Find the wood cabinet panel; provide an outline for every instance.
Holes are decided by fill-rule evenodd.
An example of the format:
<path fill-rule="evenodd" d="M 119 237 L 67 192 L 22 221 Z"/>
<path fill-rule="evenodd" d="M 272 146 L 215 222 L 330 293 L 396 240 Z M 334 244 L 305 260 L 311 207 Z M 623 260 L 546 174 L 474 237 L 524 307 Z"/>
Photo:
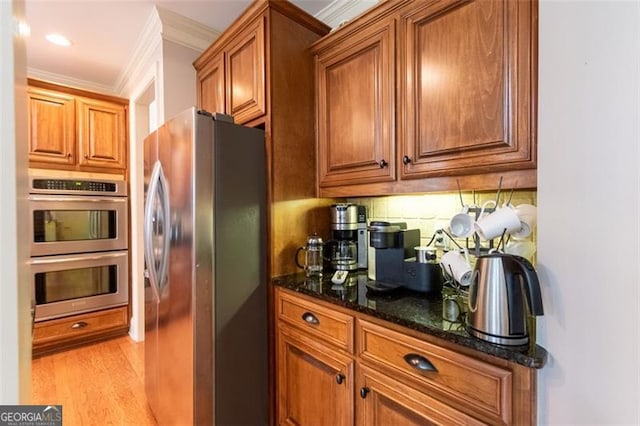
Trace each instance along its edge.
<path fill-rule="evenodd" d="M 126 168 L 126 130 L 125 107 L 102 101 L 85 98 L 78 98 L 76 103 L 79 141 L 79 165 L 84 166 L 102 167 L 122 169 Z"/>
<path fill-rule="evenodd" d="M 227 83 L 226 87 L 227 101 L 227 110 L 229 114 L 233 115 L 237 123 L 245 123 L 266 114 L 265 87 L 265 68 L 264 17 L 260 17 L 252 24 L 248 26 L 238 38 L 226 51 L 226 67 Z"/>
<path fill-rule="evenodd" d="M 414 178 L 535 167 L 534 132 L 532 125 L 532 63 L 532 2 L 490 1 L 464 1 L 450 0 L 417 7 L 413 6 L 401 13 L 399 26 L 400 42 L 406 46 L 399 60 L 402 90 L 403 124 L 403 154 L 406 158 L 401 173 L 401 178 Z"/>
<path fill-rule="evenodd" d="M 116 173 L 120 174 L 127 170 L 127 113 L 128 101 L 124 99 L 36 80 L 28 79 L 29 161 L 29 167 L 60 169 L 79 171 Z"/>
<path fill-rule="evenodd" d="M 323 50 L 316 59 L 318 118 L 318 167 L 319 183 L 320 187 L 351 183 L 362 183 L 395 180 L 395 175 L 394 96 L 393 73 L 395 44 L 395 28 L 393 19 L 375 25 L 347 42 Z"/>
<path fill-rule="evenodd" d="M 356 424 L 363 426 L 382 426 L 395 425 L 399 426 L 450 425 L 481 425 L 485 424 L 472 417 L 457 410 L 451 406 L 443 403 L 425 393 L 415 389 L 389 376 L 385 375 L 365 366 L 358 366 L 356 372 L 356 389 L 359 395 L 356 399 Z"/>
<path fill-rule="evenodd" d="M 365 321 L 358 321 L 357 327 L 358 345 L 357 352 L 363 361 L 388 371 L 395 377 L 400 377 L 419 383 L 434 392 L 454 401 L 456 406 L 464 406 L 471 410 L 496 419 L 509 425 L 511 419 L 511 411 L 512 375 L 510 371 L 408 336 L 404 335 Z"/>
<path fill-rule="evenodd" d="M 353 359 L 336 351 L 316 348 L 306 342 L 305 337 L 289 327 L 281 324 L 278 331 L 278 424 L 283 425 L 338 425 L 347 426 L 353 423 Z"/>
<path fill-rule="evenodd" d="M 27 92 L 28 98 L 28 123 L 29 161 L 43 161 L 70 165 L 76 162 L 75 136 L 75 102 L 72 96 L 60 93 L 54 93 L 33 88 L 29 88 Z"/>
<path fill-rule="evenodd" d="M 44 353 L 75 344 L 90 342 L 100 338 L 104 338 L 120 334 L 125 334 L 128 329 L 128 306 L 121 307 L 40 322 L 35 323 L 33 338 L 33 355 Z"/>
<path fill-rule="evenodd" d="M 328 309 L 317 304 L 281 293 L 276 309 L 276 314 L 279 319 L 287 322 L 301 328 L 307 332 L 332 344 L 347 351 L 352 352 L 353 348 L 354 322 L 353 317 Z"/>
<path fill-rule="evenodd" d="M 212 113 L 218 112 L 222 113 L 226 113 L 225 98 L 224 55 L 221 53 L 210 61 L 200 72 L 199 76 L 198 94 L 198 103 L 202 109 Z"/>

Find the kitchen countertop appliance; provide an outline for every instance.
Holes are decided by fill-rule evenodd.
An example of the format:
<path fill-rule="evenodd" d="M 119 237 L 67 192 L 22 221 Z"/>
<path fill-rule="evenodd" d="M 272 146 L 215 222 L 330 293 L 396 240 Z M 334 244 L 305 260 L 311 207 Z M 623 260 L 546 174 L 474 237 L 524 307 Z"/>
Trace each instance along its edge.
<path fill-rule="evenodd" d="M 442 274 L 440 266 L 436 262 L 432 262 L 426 255 L 420 259 L 416 259 L 416 249 L 420 244 L 420 231 L 416 229 L 406 229 L 406 223 L 391 223 L 383 221 L 371 221 L 369 228 L 369 243 L 375 250 L 375 282 L 370 284 L 371 289 L 380 291 L 385 287 L 390 288 L 402 286 L 419 292 L 428 293 L 442 290 Z"/>
<path fill-rule="evenodd" d="M 144 221 L 145 286 L 145 386 L 148 402 L 159 424 L 268 424 L 268 360 L 266 262 L 266 171 L 264 131 L 233 124 L 232 117 L 219 114 L 214 115 L 191 108 L 168 121 L 144 140 L 144 168 L 145 198 Z"/>
<path fill-rule="evenodd" d="M 527 344 L 531 335 L 535 336 L 535 323 L 528 320 L 529 316 L 536 316 L 543 315 L 543 307 L 538 277 L 531 263 L 523 257 L 495 252 L 478 257 L 472 277 L 469 292 L 468 330 L 470 334 L 486 341 L 503 345 L 514 346 Z"/>
<path fill-rule="evenodd" d="M 330 206 L 332 239 L 328 245 L 330 249 L 330 253 L 331 267 L 335 270 L 342 270 L 351 271 L 367 268 L 367 234 L 366 211 L 365 206 L 346 203 L 341 203 Z"/>

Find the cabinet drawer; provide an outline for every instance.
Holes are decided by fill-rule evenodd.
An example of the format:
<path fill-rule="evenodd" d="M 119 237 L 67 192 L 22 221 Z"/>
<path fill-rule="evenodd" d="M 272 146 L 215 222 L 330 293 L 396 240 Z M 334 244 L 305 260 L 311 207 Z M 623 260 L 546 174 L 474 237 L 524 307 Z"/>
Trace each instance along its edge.
<path fill-rule="evenodd" d="M 45 346 L 82 339 L 88 339 L 97 335 L 118 329 L 127 328 L 127 306 L 122 307 L 64 318 L 57 319 L 36 323 L 34 327 L 33 345 L 34 351 Z"/>
<path fill-rule="evenodd" d="M 309 333 L 351 353 L 353 352 L 353 345 L 354 321 L 353 317 L 348 315 L 337 312 L 308 301 L 289 294 L 278 291 L 278 295 L 276 311 L 278 318 L 283 321 L 287 322 L 300 328 Z"/>
<path fill-rule="evenodd" d="M 383 370 L 401 380 L 405 379 L 418 386 L 426 388 L 431 395 L 437 395 L 442 399 L 471 413 L 479 413 L 479 417 L 491 419 L 491 423 L 511 423 L 512 371 L 504 369 L 438 346 L 379 326 L 359 319 L 357 328 L 358 338 L 357 352 L 362 362 Z"/>

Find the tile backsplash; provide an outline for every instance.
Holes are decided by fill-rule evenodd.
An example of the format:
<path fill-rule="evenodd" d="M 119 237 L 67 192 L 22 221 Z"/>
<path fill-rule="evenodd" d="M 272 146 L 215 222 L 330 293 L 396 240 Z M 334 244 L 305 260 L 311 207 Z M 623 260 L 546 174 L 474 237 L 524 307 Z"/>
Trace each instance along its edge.
<path fill-rule="evenodd" d="M 452 216 L 461 211 L 461 201 L 458 192 L 432 194 L 378 197 L 367 197 L 349 198 L 347 202 L 364 205 L 367 209 L 368 221 L 377 220 L 382 220 L 390 222 L 406 222 L 408 229 L 420 229 L 421 244 L 426 245 L 437 229 L 448 229 L 449 220 Z M 511 196 L 510 191 L 500 193 L 500 205 L 505 202 L 511 197 L 511 205 L 528 204 L 536 205 L 537 195 L 536 191 L 516 190 Z M 496 192 L 475 192 L 475 205 L 480 205 L 488 200 L 495 200 Z M 463 192 L 462 197 L 465 204 L 470 205 L 474 204 L 474 194 L 470 192 Z M 535 230 L 528 239 L 535 243 Z M 457 240 L 460 244 L 464 245 L 464 240 Z M 453 243 L 447 243 L 453 248 Z"/>

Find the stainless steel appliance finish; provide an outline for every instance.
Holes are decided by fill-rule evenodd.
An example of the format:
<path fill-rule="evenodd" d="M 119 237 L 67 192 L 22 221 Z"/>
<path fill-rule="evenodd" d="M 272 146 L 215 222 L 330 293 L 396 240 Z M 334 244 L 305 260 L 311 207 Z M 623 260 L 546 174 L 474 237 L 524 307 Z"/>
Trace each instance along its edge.
<path fill-rule="evenodd" d="M 35 257 L 30 260 L 31 282 L 36 301 L 35 322 L 108 308 L 126 305 L 128 301 L 128 250 L 103 253 L 96 253 Z"/>
<path fill-rule="evenodd" d="M 266 172 L 264 131 L 238 126 L 225 121 L 225 116 L 214 117 L 191 108 L 175 117 L 145 139 L 144 143 L 145 203 L 144 233 L 145 247 L 145 384 L 148 401 L 159 424 L 244 424 L 259 425 L 268 423 L 267 385 L 267 311 L 265 235 L 266 225 Z"/>
<path fill-rule="evenodd" d="M 481 256 L 477 259 L 469 291 L 469 333 L 479 338 L 494 343 L 504 345 L 526 345 L 529 341 L 529 335 L 532 330 L 528 330 L 527 319 L 528 315 L 536 316 L 543 315 L 543 308 L 538 278 L 533 266 L 523 257 L 499 253 L 493 253 Z"/>
<path fill-rule="evenodd" d="M 344 270 L 351 271 L 359 269 L 366 269 L 368 260 L 367 245 L 367 239 L 366 210 L 365 206 L 346 203 L 339 203 L 331 206 L 330 211 L 331 219 L 332 239 L 328 245 L 330 250 L 331 267 L 335 270 Z"/>
<path fill-rule="evenodd" d="M 31 251 L 30 270 L 36 321 L 41 321 L 128 304 L 128 206 L 126 182 L 121 180 L 57 178 L 42 176 L 30 176 L 30 187 L 28 219 L 30 227 L 30 247 Z"/>

